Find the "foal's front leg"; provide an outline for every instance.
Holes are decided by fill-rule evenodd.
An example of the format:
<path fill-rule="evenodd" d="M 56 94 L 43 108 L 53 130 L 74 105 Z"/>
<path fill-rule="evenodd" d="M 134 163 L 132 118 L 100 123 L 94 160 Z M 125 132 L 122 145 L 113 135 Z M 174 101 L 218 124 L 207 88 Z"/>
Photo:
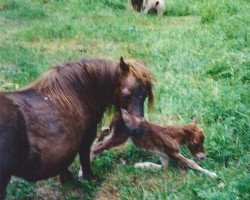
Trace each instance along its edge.
<path fill-rule="evenodd" d="M 183 164 L 188 167 L 204 173 L 208 175 L 209 177 L 214 178 L 218 178 L 217 174 L 213 172 L 210 172 L 210 171 L 203 168 L 196 164 L 193 160 L 189 159 L 188 159 L 185 157 L 180 153 L 176 153 L 172 155 L 173 158 L 180 162 L 180 164 Z"/>

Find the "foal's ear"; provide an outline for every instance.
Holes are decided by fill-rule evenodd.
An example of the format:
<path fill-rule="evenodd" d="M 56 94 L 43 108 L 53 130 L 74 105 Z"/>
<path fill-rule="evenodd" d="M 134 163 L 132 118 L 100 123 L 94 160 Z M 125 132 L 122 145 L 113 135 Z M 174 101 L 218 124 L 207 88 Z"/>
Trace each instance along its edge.
<path fill-rule="evenodd" d="M 197 126 L 197 117 L 198 116 L 194 115 L 193 120 L 193 125 L 196 126 Z"/>
<path fill-rule="evenodd" d="M 147 65 L 145 61 L 143 60 L 138 60 L 137 62 L 141 65 L 146 66 Z"/>
<path fill-rule="evenodd" d="M 129 67 L 124 61 L 122 56 L 120 59 L 120 67 L 123 73 L 125 73 L 129 72 Z"/>
<path fill-rule="evenodd" d="M 122 117 L 126 126 L 129 127 L 133 126 L 135 122 L 133 116 L 126 111 L 128 110 L 122 109 L 121 108 Z"/>

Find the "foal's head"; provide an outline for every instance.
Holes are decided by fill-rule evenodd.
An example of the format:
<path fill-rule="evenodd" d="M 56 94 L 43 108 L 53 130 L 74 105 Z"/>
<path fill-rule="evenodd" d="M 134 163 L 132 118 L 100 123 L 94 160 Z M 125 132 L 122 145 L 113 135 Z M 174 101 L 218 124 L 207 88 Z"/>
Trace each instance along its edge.
<path fill-rule="evenodd" d="M 189 150 L 198 160 L 202 160 L 206 157 L 203 145 L 205 137 L 202 129 L 197 126 L 197 118 L 195 117 L 194 116 L 193 123 L 189 128 L 184 129 L 184 130 L 188 135 L 187 145 Z"/>
<path fill-rule="evenodd" d="M 130 134 L 135 135 L 133 136 L 144 134 L 146 130 L 145 129 L 142 125 L 142 122 L 145 120 L 142 118 L 140 118 L 132 115 L 125 110 L 123 109 L 121 109 L 122 118 L 126 127 Z"/>
<path fill-rule="evenodd" d="M 139 117 L 144 117 L 144 102 L 147 96 L 148 98 L 149 107 L 153 105 L 153 99 L 154 99 L 152 91 L 152 80 L 150 72 L 146 68 L 144 63 L 140 62 L 137 62 L 133 60 L 127 60 L 125 61 L 121 58 L 119 63 L 121 71 L 119 82 L 119 86 L 116 93 L 116 100 L 119 108 L 123 108 L 133 115 Z"/>

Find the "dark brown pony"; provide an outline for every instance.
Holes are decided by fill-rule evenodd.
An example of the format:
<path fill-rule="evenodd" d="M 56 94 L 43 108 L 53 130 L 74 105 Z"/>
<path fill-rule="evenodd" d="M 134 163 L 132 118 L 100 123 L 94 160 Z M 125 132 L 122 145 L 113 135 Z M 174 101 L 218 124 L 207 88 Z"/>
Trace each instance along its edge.
<path fill-rule="evenodd" d="M 90 166 L 90 147 L 96 135 L 97 124 L 99 123 L 107 107 L 114 105 L 119 112 L 122 107 L 137 116 L 143 116 L 143 105 L 146 97 L 149 97 L 149 105 L 153 104 L 152 82 L 150 73 L 142 63 L 131 60 L 125 61 L 121 58 L 120 62 L 113 61 L 94 58 L 96 59 L 84 59 L 77 62 L 68 62 L 60 66 L 56 66 L 51 69 L 39 79 L 24 89 L 16 92 L 0 92 L 0 200 L 4 199 L 6 187 L 12 175 L 26 179 L 26 180 L 35 181 L 48 178 L 59 174 L 62 182 L 71 177 L 71 173 L 68 169 L 78 152 L 83 172 L 83 178 L 90 178 L 93 176 Z"/>

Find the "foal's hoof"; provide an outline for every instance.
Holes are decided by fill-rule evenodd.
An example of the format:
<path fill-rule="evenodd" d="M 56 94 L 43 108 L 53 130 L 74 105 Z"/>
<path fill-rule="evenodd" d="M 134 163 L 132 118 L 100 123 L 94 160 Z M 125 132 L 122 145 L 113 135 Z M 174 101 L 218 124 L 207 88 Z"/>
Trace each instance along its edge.
<path fill-rule="evenodd" d="M 211 172 L 208 174 L 210 178 L 217 179 L 218 177 L 218 175 L 216 173 L 212 172 Z"/>

